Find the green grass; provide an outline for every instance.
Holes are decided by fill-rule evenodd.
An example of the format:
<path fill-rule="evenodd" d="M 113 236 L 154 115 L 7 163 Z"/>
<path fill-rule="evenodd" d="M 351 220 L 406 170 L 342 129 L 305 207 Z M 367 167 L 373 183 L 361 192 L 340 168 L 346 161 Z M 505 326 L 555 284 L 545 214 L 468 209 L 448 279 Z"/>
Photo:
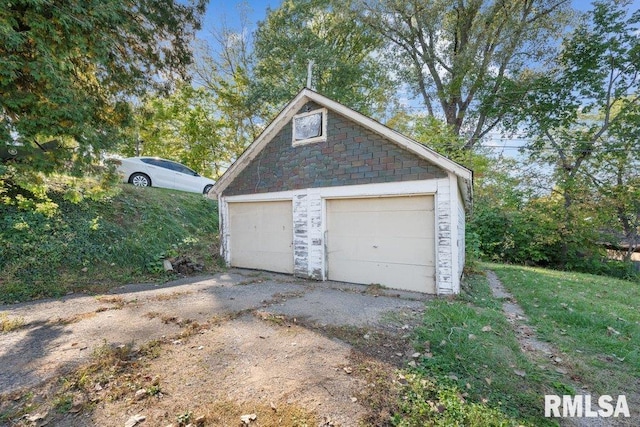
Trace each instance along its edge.
<path fill-rule="evenodd" d="M 139 188 L 124 184 L 117 195 L 97 201 L 86 199 L 74 204 L 66 200 L 62 192 L 49 195 L 58 206 L 56 213 L 51 217 L 29 210 L 23 210 L 14 206 L 0 205 L 0 304 L 46 297 L 54 297 L 77 291 L 100 293 L 111 287 L 133 282 L 166 280 L 169 276 L 162 269 L 162 260 L 167 257 L 182 255 L 193 257 L 210 269 L 216 268 L 218 219 L 216 202 L 196 194 L 153 188 Z"/>
<path fill-rule="evenodd" d="M 488 268 L 494 270 L 506 288 L 512 293 L 524 310 L 531 324 L 536 327 L 539 338 L 555 345 L 575 368 L 571 374 L 597 393 L 613 395 L 637 393 L 640 373 L 640 287 L 637 283 L 594 275 L 512 266 L 489 264 Z"/>
<path fill-rule="evenodd" d="M 423 354 L 418 360 L 416 367 L 407 372 L 401 412 L 395 417 L 395 424 L 401 426 L 440 425 L 463 425 L 467 426 L 556 425 L 544 417 L 544 393 L 554 393 L 553 383 L 563 384 L 558 374 L 542 370 L 522 354 L 512 329 L 502 312 L 501 303 L 492 297 L 486 278 L 480 274 L 469 277 L 462 295 L 452 299 L 438 299 L 427 304 L 423 325 L 415 333 L 415 348 Z"/>

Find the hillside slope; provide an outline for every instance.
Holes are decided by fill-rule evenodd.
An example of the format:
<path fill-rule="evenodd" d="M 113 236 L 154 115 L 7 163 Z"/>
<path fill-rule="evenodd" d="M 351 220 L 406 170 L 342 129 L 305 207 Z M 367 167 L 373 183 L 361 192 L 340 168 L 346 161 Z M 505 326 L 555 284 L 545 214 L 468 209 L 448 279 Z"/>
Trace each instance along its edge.
<path fill-rule="evenodd" d="M 64 200 L 61 194 L 52 194 L 52 198 L 59 206 L 58 212 L 52 217 L 10 206 L 0 206 L 0 304 L 46 297 L 60 296 L 71 292 L 102 292 L 111 287 L 127 283 L 145 281 L 162 281 L 174 276 L 163 271 L 163 258 L 185 256 L 203 265 L 205 272 L 216 269 L 218 220 L 217 203 L 196 194 L 153 188 L 139 188 L 125 184 L 116 196 L 100 201 L 84 200 L 76 204 Z"/>

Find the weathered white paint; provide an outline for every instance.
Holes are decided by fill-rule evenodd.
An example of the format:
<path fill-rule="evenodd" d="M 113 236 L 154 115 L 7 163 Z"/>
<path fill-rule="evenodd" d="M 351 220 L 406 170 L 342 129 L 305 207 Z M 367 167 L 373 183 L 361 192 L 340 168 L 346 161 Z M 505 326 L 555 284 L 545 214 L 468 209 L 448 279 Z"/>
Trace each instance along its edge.
<path fill-rule="evenodd" d="M 310 138 L 301 140 L 296 140 L 296 132 L 295 125 L 292 131 L 292 145 L 297 146 L 315 143 L 327 140 L 327 117 L 328 111 L 326 108 L 322 108 L 311 111 L 295 115 L 292 120 L 294 124 L 296 119 L 311 115 L 317 114 L 321 114 L 321 135 L 317 137 Z"/>
<path fill-rule="evenodd" d="M 251 202 L 288 200 L 292 202 L 293 252 L 293 272 L 296 276 L 323 280 L 327 280 L 327 255 L 325 237 L 327 219 L 326 200 L 345 198 L 384 197 L 410 195 L 434 195 L 435 211 L 434 231 L 435 237 L 435 293 L 445 295 L 458 293 L 460 289 L 460 277 L 464 263 L 464 202 L 460 193 L 456 177 L 450 174 L 449 177 L 436 180 L 373 184 L 306 189 L 280 192 L 219 197 L 221 240 L 221 253 L 227 264 L 231 262 L 228 204 L 236 202 Z"/>
<path fill-rule="evenodd" d="M 438 179 L 438 188 L 436 210 L 436 248 L 437 266 L 436 273 L 437 293 L 446 295 L 454 293 L 453 273 L 453 262 L 452 225 L 451 220 L 452 214 L 451 187 L 449 178 Z"/>
<path fill-rule="evenodd" d="M 450 218 L 450 224 L 451 248 L 451 293 L 458 293 L 459 279 L 459 271 L 458 256 L 459 252 L 457 235 L 458 237 L 458 210 L 457 208 L 458 204 L 457 199 L 458 189 L 456 177 L 452 175 L 449 175 L 449 184 L 451 205 Z"/>
<path fill-rule="evenodd" d="M 466 226 L 466 215 L 463 198 L 459 191 L 457 193 L 458 206 L 457 204 L 458 212 L 458 225 L 457 229 L 458 247 L 458 277 L 456 291 L 458 294 L 460 290 L 460 280 L 462 276 L 466 260 L 466 255 L 465 251 L 466 245 L 466 238 L 465 234 Z"/>
<path fill-rule="evenodd" d="M 308 275 L 309 239 L 308 203 L 306 192 L 293 195 L 293 241 L 294 249 L 293 253 L 294 275 L 304 277 Z"/>

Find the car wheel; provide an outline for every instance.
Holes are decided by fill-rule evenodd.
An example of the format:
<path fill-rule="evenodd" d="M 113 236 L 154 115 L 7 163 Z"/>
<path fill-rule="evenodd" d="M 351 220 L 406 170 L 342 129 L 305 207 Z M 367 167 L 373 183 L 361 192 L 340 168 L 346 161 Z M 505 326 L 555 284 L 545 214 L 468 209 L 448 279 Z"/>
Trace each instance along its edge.
<path fill-rule="evenodd" d="M 129 183 L 133 184 L 134 186 L 143 187 L 150 187 L 151 185 L 151 181 L 148 175 L 141 173 L 135 173 L 131 175 L 129 179 Z"/>
<path fill-rule="evenodd" d="M 210 185 L 206 185 L 203 191 L 203 193 L 204 195 L 208 194 L 211 189 L 212 189 L 213 185 L 209 184 Z"/>

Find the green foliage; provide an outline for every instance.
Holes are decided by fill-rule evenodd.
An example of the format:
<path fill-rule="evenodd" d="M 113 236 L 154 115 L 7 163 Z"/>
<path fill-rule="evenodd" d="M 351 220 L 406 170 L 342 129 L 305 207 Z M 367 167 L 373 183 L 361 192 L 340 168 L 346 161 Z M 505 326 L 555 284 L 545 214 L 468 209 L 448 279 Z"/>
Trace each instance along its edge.
<path fill-rule="evenodd" d="M 374 56 L 382 46 L 382 37 L 357 20 L 352 19 L 344 2 L 333 2 L 329 0 L 305 0 L 301 1 L 285 0 L 278 9 L 270 10 L 265 20 L 260 23 L 255 35 L 255 50 L 256 60 L 255 73 L 256 83 L 252 91 L 255 103 L 268 103 L 271 107 L 267 120 L 306 85 L 308 61 L 314 61 L 312 86 L 320 93 L 365 114 L 380 117 L 387 110 L 395 88 L 386 70 Z"/>
<path fill-rule="evenodd" d="M 531 159 L 541 162 L 552 169 L 555 186 L 554 191 L 561 195 L 562 201 L 556 215 L 558 236 L 561 241 L 558 264 L 564 268 L 595 271 L 599 268 L 597 258 L 580 254 L 580 246 L 588 251 L 595 243 L 609 240 L 594 233 L 613 232 L 613 243 L 618 244 L 625 240 L 634 248 L 640 241 L 638 234 L 640 198 L 634 188 L 637 177 L 636 171 L 640 157 L 637 143 L 640 118 L 640 41 L 637 36 L 640 12 L 628 13 L 629 1 L 596 1 L 581 23 L 565 41 L 554 68 L 548 73 L 545 91 L 533 91 L 522 100 L 521 121 L 513 121 L 521 127 L 525 123 L 529 135 L 533 140 L 528 147 Z M 590 224 L 583 223 L 585 216 L 590 218 Z"/>
<path fill-rule="evenodd" d="M 176 77 L 185 74 L 185 65 L 191 60 L 190 43 L 204 9 L 204 0 L 186 3 L 169 0 L 58 1 L 22 0 L 5 3 L 0 10 L 0 84 L 0 153 L 16 145 L 19 149 L 13 184 L 9 183 L 3 170 L 5 185 L 21 187 L 24 182 L 31 182 L 35 171 L 47 174 L 58 171 L 70 171 L 75 177 L 93 173 L 91 166 L 103 150 L 110 148 L 122 139 L 124 129 L 131 124 L 129 102 L 133 96 L 138 96 L 153 88 L 160 89 L 167 83 L 166 76 Z M 48 144 L 49 148 L 45 153 L 40 148 Z M 31 189 L 25 188 L 24 194 L 29 195 Z"/>
<path fill-rule="evenodd" d="M 70 291 L 98 289 L 132 281 L 163 277 L 162 259 L 174 254 L 188 254 L 196 248 L 201 251 L 215 242 L 217 229 L 216 203 L 199 195 L 152 188 L 143 189 L 125 185 L 121 193 L 106 199 L 97 200 L 85 199 L 75 204 L 64 199 L 64 192 L 55 192 L 49 195 L 58 206 L 56 213 L 49 216 L 33 210 L 22 210 L 15 206 L 1 206 L 0 223 L 0 301 L 11 302 L 51 296 L 61 296 Z"/>
<path fill-rule="evenodd" d="M 505 319 L 500 302 L 492 297 L 486 278 L 480 275 L 472 275 L 467 278 L 461 295 L 454 300 L 437 300 L 429 302 L 426 308 L 423 323 L 415 332 L 414 346 L 424 355 L 417 359 L 416 367 L 405 374 L 406 383 L 403 390 L 402 411 L 395 416 L 395 424 L 401 426 L 420 426 L 425 425 L 512 426 L 524 424 L 545 425 L 550 423 L 542 417 L 545 382 L 549 380 L 557 380 L 554 376 L 542 371 L 522 355 L 510 324 Z M 524 378 L 518 376 L 513 370 L 522 370 L 527 374 Z"/>
<path fill-rule="evenodd" d="M 447 427 L 456 425 L 472 427 L 498 427 L 518 426 L 522 424 L 510 418 L 498 410 L 484 404 L 469 402 L 462 396 L 464 392 L 450 381 L 443 380 L 435 381 L 426 380 L 421 374 L 410 374 L 405 377 L 406 382 L 403 399 L 400 408 L 402 415 L 396 414 L 393 420 L 393 425 L 400 427 L 409 427 L 438 426 Z"/>
<path fill-rule="evenodd" d="M 220 135 L 220 129 L 225 125 L 224 121 L 218 118 L 215 100 L 212 95 L 202 88 L 195 89 L 186 84 L 182 84 L 168 96 L 156 96 L 147 98 L 144 104 L 136 110 L 134 117 L 136 124 L 136 134 L 131 142 L 120 150 L 126 156 L 142 155 L 163 157 L 185 164 L 203 175 L 217 177 L 221 172 L 221 168 L 229 164 L 238 153 L 229 147 Z"/>
<path fill-rule="evenodd" d="M 568 2 L 534 0 L 453 2 L 449 0 L 435 0 L 427 2 L 404 2 L 393 0 L 356 0 L 354 8 L 359 19 L 390 43 L 390 49 L 386 53 L 395 60 L 397 72 L 415 95 L 420 97 L 430 116 L 443 116 L 456 135 L 466 134 L 466 149 L 478 144 L 482 138 L 519 104 L 521 98 L 544 71 L 536 71 L 531 68 L 546 61 L 554 52 L 554 39 L 559 38 L 571 15 Z"/>
<path fill-rule="evenodd" d="M 473 171 L 475 180 L 482 179 L 491 166 L 492 161 L 480 147 L 475 147 L 471 149 L 465 149 L 466 141 L 456 133 L 453 127 L 445 122 L 432 116 L 419 114 L 411 115 L 399 111 L 389 122 L 388 125 L 441 154 Z"/>
<path fill-rule="evenodd" d="M 223 22 L 220 28 L 212 29 L 211 34 L 212 43 L 202 40 L 197 45 L 197 61 L 191 66 L 198 84 L 207 90 L 216 100 L 218 115 L 225 125 L 218 131 L 228 148 L 236 151 L 238 155 L 258 136 L 265 126 L 262 117 L 270 121 L 273 117 L 268 107 L 252 98 L 252 83 L 255 79 L 254 71 L 256 59 L 252 49 L 252 39 L 247 18 L 248 4 L 238 4 L 239 28 L 230 28 Z"/>

